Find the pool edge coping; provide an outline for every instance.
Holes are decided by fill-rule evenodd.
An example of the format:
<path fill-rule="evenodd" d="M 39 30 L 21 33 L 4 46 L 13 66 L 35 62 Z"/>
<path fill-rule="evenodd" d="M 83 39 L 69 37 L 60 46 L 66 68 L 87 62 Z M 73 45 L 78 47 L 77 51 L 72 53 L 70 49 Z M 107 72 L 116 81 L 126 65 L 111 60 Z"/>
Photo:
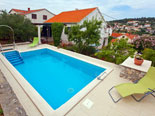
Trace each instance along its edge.
<path fill-rule="evenodd" d="M 65 115 L 67 113 L 80 102 L 80 100 L 84 98 L 87 94 L 90 94 L 88 93 L 92 91 L 91 90 L 97 86 L 101 81 L 96 78 L 92 81 L 86 86 L 82 89 L 70 99 L 64 104 L 57 109 L 58 110 L 53 110 L 53 109 L 39 94 L 25 79 L 11 64 L 6 60 L 4 56 L 3 55 L 4 59 L 2 58 L 3 59 L 5 63 L 9 68 L 8 70 L 13 71 L 17 77 L 22 77 L 24 78 L 21 78 L 22 80 L 17 79 L 17 81 L 21 81 L 20 84 L 23 83 L 27 85 L 23 86 L 27 88 L 24 89 L 28 89 L 28 88 L 32 91 L 27 90 L 26 92 L 31 92 L 28 94 L 32 93 L 31 97 L 32 97 L 32 96 L 35 92 L 36 96 L 35 94 L 33 97 L 39 98 L 39 100 L 35 101 L 32 100 L 36 106 L 37 107 L 39 106 L 37 105 L 40 100 L 45 102 L 43 103 L 45 104 L 42 104 L 38 109 L 43 113 L 41 114 L 46 114 L 53 115 L 54 112 L 54 115 Z M 70 56 L 79 60 L 81 60 L 85 62 L 93 64 L 97 66 L 99 66 L 105 68 L 106 68 L 107 74 L 102 76 L 102 79 L 106 79 L 104 78 L 107 77 L 107 76 L 113 69 L 109 67 L 102 66 L 91 61 L 87 61 L 88 59 L 87 60 L 85 59 L 79 58 L 78 56 L 74 56 L 75 54 L 73 55 L 71 51 L 66 51 L 69 52 L 70 52 L 70 54 L 66 53 L 67 52 L 63 53 L 63 49 L 59 49 L 55 47 L 47 45 L 44 46 L 42 48 L 42 46 L 36 49 L 36 48 L 24 50 L 20 50 L 20 52 L 23 52 L 35 50 L 46 48 L 50 49 L 59 53 L 61 53 L 65 55 Z M 89 58 L 92 58 L 88 56 L 86 56 Z M 70 104 L 66 106 L 65 104 Z M 28 85 L 30 87 L 27 87 Z M 34 98 L 30 98 L 33 99 L 34 99 Z M 44 107 L 41 106 L 43 105 Z M 78 54 L 77 52 L 76 54 Z M 81 55 L 80 53 L 79 55 Z M 28 96 L 30 96 L 29 94 Z M 75 102 L 76 100 L 76 104 Z M 52 114 L 51 112 L 52 110 Z M 32 90 L 33 89 L 35 90 Z"/>

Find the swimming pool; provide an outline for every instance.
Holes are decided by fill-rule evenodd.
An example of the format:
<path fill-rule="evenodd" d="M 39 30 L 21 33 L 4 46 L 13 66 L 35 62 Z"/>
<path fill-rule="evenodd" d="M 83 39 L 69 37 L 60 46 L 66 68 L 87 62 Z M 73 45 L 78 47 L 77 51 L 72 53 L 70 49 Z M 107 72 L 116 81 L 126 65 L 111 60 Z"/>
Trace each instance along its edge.
<path fill-rule="evenodd" d="M 45 100 L 54 110 L 58 109 L 60 106 L 64 104 L 70 99 L 74 96 L 92 81 L 99 75 L 107 69 L 85 62 L 77 59 L 60 53 L 54 51 L 46 48 L 45 49 L 35 50 L 34 51 L 22 52 L 21 55 L 23 59 L 24 63 L 19 64 L 14 66 L 18 71 Z"/>

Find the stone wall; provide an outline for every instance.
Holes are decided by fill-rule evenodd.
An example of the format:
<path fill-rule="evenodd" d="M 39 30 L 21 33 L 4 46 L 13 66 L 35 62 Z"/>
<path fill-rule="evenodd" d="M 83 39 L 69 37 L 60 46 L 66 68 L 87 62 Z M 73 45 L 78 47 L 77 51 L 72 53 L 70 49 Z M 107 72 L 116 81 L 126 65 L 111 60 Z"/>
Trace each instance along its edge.
<path fill-rule="evenodd" d="M 147 73 L 143 72 L 133 69 L 126 67 L 122 67 L 121 66 L 122 70 L 120 74 L 120 77 L 130 80 L 133 82 L 140 80 L 141 78 L 145 76 L 145 74 Z"/>
<path fill-rule="evenodd" d="M 27 116 L 26 112 L 25 111 L 21 105 L 19 101 L 13 91 L 9 84 L 6 80 L 4 76 L 1 72 L 0 70 L 0 103 L 2 107 L 4 115 L 5 116 Z"/>

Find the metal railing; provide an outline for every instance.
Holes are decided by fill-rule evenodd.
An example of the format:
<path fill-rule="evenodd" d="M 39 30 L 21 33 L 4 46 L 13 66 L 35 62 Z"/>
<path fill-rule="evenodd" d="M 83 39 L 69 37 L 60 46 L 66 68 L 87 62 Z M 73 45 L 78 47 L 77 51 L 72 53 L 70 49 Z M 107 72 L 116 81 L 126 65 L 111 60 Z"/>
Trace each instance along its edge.
<path fill-rule="evenodd" d="M 0 25 L 0 27 L 5 27 L 9 28 L 12 32 L 12 34 L 13 38 L 12 36 L 13 42 L 13 48 L 14 50 L 16 46 L 14 36 L 14 30 L 12 29 L 13 28 L 7 25 Z M 2 45 L 0 45 L 1 51 L 3 51 Z"/>
<path fill-rule="evenodd" d="M 107 73 L 105 71 L 103 72 L 98 76 L 97 77 L 98 80 L 104 80 L 100 78 L 105 74 Z"/>

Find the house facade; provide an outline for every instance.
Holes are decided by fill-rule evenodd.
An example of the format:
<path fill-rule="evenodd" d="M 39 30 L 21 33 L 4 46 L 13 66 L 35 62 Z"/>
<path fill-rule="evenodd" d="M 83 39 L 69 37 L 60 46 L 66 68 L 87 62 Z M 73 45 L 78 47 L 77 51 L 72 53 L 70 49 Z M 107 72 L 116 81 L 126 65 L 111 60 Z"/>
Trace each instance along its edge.
<path fill-rule="evenodd" d="M 16 14 L 23 15 L 27 18 L 31 20 L 31 22 L 35 25 L 41 25 L 47 20 L 56 15 L 52 13 L 46 9 L 43 9 L 31 10 L 29 7 L 28 10 L 22 10 L 16 9 L 12 9 L 8 12 L 11 14 Z"/>
<path fill-rule="evenodd" d="M 4 11 L 0 10 L 0 14 L 4 13 L 2 12 Z"/>
<path fill-rule="evenodd" d="M 41 43 L 41 28 L 44 22 L 54 16 L 56 15 L 52 13 L 46 9 L 41 9 L 31 10 L 29 7 L 27 10 L 13 9 L 12 9 L 8 12 L 11 14 L 17 14 L 22 15 L 29 19 L 30 19 L 31 23 L 37 26 L 38 28 L 38 33 L 39 43 Z"/>
<path fill-rule="evenodd" d="M 112 39 L 112 42 L 114 42 L 119 39 L 126 38 L 128 39 L 128 43 L 132 43 L 133 42 L 133 38 L 134 39 L 138 36 L 136 35 L 135 35 L 127 33 L 112 33 L 111 36 L 115 39 Z"/>
<path fill-rule="evenodd" d="M 111 29 L 109 28 L 108 27 L 106 21 L 105 22 L 104 18 L 98 8 L 91 8 L 87 9 L 75 9 L 77 10 L 63 12 L 57 15 L 46 21 L 45 20 L 45 24 L 50 24 L 50 25 L 55 22 L 63 23 L 65 26 L 70 27 L 77 24 L 81 25 L 86 20 L 92 20 L 90 19 L 94 18 L 98 20 L 101 20 L 102 22 L 102 26 L 100 36 L 101 36 L 99 49 L 102 48 L 103 45 L 107 45 L 108 43 L 108 37 L 110 32 L 113 32 L 109 30 Z M 64 32 L 65 28 L 64 27 L 62 35 L 61 39 L 62 37 L 62 42 L 67 43 L 68 43 L 68 38 L 66 34 Z"/>

